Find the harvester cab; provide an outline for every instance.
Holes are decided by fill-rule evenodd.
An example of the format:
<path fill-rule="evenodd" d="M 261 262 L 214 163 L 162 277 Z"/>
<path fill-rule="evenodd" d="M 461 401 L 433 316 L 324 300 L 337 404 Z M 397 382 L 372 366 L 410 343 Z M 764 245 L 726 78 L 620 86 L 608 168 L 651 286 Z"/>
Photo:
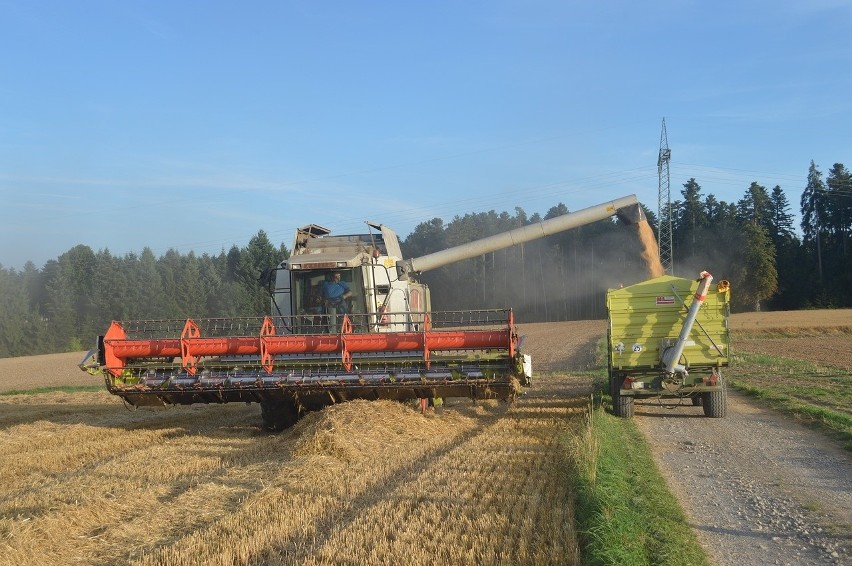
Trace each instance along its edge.
<path fill-rule="evenodd" d="M 418 258 L 404 259 L 397 235 L 389 227 L 371 221 L 365 234 L 333 235 L 329 229 L 312 223 L 296 230 L 291 256 L 275 268 L 271 275 L 272 307 L 269 317 L 164 321 L 114 321 L 80 368 L 103 375 L 108 390 L 133 405 L 154 405 L 239 402 L 259 402 L 265 429 L 276 431 L 292 426 L 302 413 L 351 399 L 435 400 L 448 397 L 510 401 L 531 382 L 531 359 L 522 353 L 512 310 L 432 312 L 428 286 L 416 280 L 420 273 L 618 215 L 636 221 L 645 219 L 635 195 L 628 196 Z"/>
<path fill-rule="evenodd" d="M 367 222 L 369 233 L 352 235 L 332 235 L 330 230 L 313 224 L 296 230 L 291 256 L 276 268 L 272 298 L 272 313 L 278 321 L 293 320 L 294 324 L 287 329 L 295 333 L 338 332 L 342 315 L 347 315 L 360 331 L 385 332 L 416 331 L 423 323 L 425 313 L 431 310 L 431 306 L 428 287 L 422 283 L 398 278 L 396 266 L 403 258 L 397 234 L 389 227 L 373 222 Z"/>

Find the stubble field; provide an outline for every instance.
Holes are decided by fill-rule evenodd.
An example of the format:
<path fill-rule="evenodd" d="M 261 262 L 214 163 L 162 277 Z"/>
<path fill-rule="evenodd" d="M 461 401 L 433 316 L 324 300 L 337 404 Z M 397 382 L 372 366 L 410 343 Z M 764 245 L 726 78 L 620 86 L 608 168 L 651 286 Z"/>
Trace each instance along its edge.
<path fill-rule="evenodd" d="M 308 415 L 292 429 L 276 436 L 261 432 L 258 405 L 191 406 L 164 410 L 127 410 L 118 399 L 104 392 L 18 394 L 0 397 L 0 536 L 0 564 L 376 564 L 399 563 L 491 564 L 574 564 L 579 557 L 570 486 L 570 453 L 565 447 L 586 408 L 583 380 L 564 378 L 543 381 L 510 410 L 502 403 L 453 400 L 441 415 L 422 415 L 411 406 L 393 402 L 350 402 Z M 80 356 L 59 355 L 0 361 L 0 381 L 5 390 L 54 384 L 65 375 L 75 384 L 94 382 L 74 366 Z"/>
<path fill-rule="evenodd" d="M 192 406 L 165 410 L 126 410 L 120 401 L 104 392 L 20 394 L 0 396 L 0 564 L 368 564 L 372 563 L 571 564 L 579 560 L 573 521 L 570 438 L 581 425 L 589 390 L 589 381 L 569 375 L 593 367 L 596 344 L 607 327 L 604 320 L 524 325 L 520 328 L 538 371 L 550 372 L 510 409 L 496 402 L 453 401 L 441 416 L 420 414 L 410 406 L 391 402 L 350 402 L 310 415 L 282 435 L 262 433 L 257 405 Z M 848 363 L 849 335 L 831 329 L 852 328 L 852 310 L 735 315 L 730 322 L 740 350 L 777 339 L 794 356 L 792 344 L 804 340 L 804 355 L 820 356 L 820 347 L 838 339 L 840 350 L 828 350 Z M 61 385 L 93 385 L 99 381 L 75 368 L 83 353 L 0 360 L 0 392 Z M 792 335 L 791 328 L 820 329 L 807 336 Z"/>

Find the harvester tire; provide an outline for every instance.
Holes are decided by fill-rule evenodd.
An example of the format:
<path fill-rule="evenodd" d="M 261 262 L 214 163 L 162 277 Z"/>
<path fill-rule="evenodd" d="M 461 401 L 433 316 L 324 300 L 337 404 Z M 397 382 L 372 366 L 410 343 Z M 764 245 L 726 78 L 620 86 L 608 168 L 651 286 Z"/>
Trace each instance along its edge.
<path fill-rule="evenodd" d="M 299 410 L 294 401 L 290 399 L 284 400 L 266 400 L 261 402 L 261 416 L 263 423 L 263 428 L 269 432 L 280 432 L 294 425 L 297 421 L 299 417 Z"/>
<path fill-rule="evenodd" d="M 619 376 L 610 377 L 611 394 L 613 406 L 613 411 L 615 415 L 624 418 L 631 418 L 634 414 L 634 397 L 630 396 L 622 396 L 620 393 L 621 385 Z"/>
<path fill-rule="evenodd" d="M 702 394 L 702 403 L 705 416 L 712 418 L 725 418 L 727 411 L 727 391 L 725 383 L 720 376 L 719 383 L 722 386 L 722 390 L 707 392 Z"/>

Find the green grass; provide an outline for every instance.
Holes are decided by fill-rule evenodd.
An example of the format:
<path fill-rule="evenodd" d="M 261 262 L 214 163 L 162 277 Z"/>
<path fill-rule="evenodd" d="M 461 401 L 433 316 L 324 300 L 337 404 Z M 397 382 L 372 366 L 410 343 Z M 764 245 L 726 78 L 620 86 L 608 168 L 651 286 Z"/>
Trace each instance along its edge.
<path fill-rule="evenodd" d="M 104 391 L 106 390 L 103 385 L 98 385 L 96 386 L 68 386 L 46 387 L 36 388 L 21 390 L 13 390 L 0 392 L 0 396 L 19 395 L 30 395 L 57 392 L 71 393 L 82 392 L 91 392 Z"/>
<path fill-rule="evenodd" d="M 852 449 L 852 372 L 841 368 L 831 367 L 800 360 L 787 359 L 760 354 L 737 354 L 732 361 L 732 367 L 727 370 L 728 383 L 733 387 L 742 391 L 776 409 L 824 432 L 828 435 L 841 441 L 848 451 Z"/>
<path fill-rule="evenodd" d="M 709 565 L 709 560 L 701 547 L 676 498 L 669 490 L 653 459 L 649 446 L 633 421 L 616 417 L 606 411 L 605 406 L 611 407 L 606 371 L 607 357 L 606 336 L 600 339 L 596 351 L 596 370 L 576 374 L 589 378 L 594 387 L 587 420 L 581 432 L 565 438 L 566 448 L 575 455 L 573 480 L 576 499 L 575 517 L 581 538 L 582 564 L 594 566 L 615 565 Z"/>
<path fill-rule="evenodd" d="M 584 432 L 566 441 L 576 456 L 574 480 L 577 497 L 576 514 L 577 528 L 581 535 L 582 563 L 590 565 L 710 565 L 675 497 L 667 488 L 642 435 L 631 420 L 614 417 L 599 406 L 590 411 Z"/>

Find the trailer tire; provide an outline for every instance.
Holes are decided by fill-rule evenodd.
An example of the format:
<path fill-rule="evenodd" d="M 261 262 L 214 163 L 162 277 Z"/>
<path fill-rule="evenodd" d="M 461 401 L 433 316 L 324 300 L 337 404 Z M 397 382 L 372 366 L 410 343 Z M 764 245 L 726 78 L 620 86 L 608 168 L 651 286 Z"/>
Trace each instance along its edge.
<path fill-rule="evenodd" d="M 712 418 L 725 418 L 727 411 L 727 389 L 724 381 L 720 375 L 718 381 L 722 388 L 721 390 L 708 392 L 702 394 L 702 403 L 705 416 Z"/>
<path fill-rule="evenodd" d="M 269 400 L 261 401 L 261 416 L 263 423 L 263 428 L 269 432 L 280 432 L 292 426 L 298 421 L 299 415 L 299 411 L 295 402 L 291 399 L 283 400 Z"/>
<path fill-rule="evenodd" d="M 634 411 L 634 397 L 630 396 L 622 396 L 620 393 L 621 385 L 619 376 L 611 376 L 610 381 L 611 395 L 613 406 L 613 411 L 615 415 L 624 418 L 629 418 L 633 417 Z"/>

